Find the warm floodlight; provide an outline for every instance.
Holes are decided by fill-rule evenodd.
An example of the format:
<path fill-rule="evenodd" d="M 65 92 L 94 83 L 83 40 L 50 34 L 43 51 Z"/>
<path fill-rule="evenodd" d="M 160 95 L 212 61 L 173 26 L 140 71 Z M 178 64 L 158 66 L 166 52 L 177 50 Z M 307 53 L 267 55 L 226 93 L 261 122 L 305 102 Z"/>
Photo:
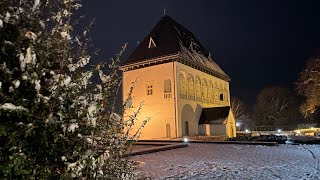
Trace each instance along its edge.
<path fill-rule="evenodd" d="M 315 128 L 313 127 L 309 128 L 312 130 Z"/>
<path fill-rule="evenodd" d="M 183 140 L 185 143 L 188 142 L 188 138 L 185 137 Z"/>
<path fill-rule="evenodd" d="M 299 134 L 301 133 L 300 130 L 297 130 L 296 133 Z"/>
<path fill-rule="evenodd" d="M 283 130 L 279 129 L 277 131 L 278 133 L 282 133 L 280 132 Z"/>
<path fill-rule="evenodd" d="M 244 131 L 247 133 L 249 133 L 249 130 L 247 129 Z"/>

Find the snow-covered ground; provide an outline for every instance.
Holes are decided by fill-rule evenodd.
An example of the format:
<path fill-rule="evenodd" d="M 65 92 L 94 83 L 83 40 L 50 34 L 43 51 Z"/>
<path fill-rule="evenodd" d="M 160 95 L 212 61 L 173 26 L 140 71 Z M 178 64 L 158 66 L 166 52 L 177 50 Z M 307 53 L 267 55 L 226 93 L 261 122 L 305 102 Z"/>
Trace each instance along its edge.
<path fill-rule="evenodd" d="M 140 165 L 137 173 L 141 173 L 153 179 L 291 179 L 320 179 L 320 145 L 283 145 L 272 147 L 264 146 L 242 145 L 220 144 L 201 144 L 195 143 L 186 148 L 176 149 L 132 157 L 132 160 L 139 161 Z"/>

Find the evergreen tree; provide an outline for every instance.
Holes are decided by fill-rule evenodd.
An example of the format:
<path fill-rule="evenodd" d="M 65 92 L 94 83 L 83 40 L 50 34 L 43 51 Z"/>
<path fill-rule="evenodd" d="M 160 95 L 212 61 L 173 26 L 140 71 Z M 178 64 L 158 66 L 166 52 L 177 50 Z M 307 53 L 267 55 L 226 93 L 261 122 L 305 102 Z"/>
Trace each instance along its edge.
<path fill-rule="evenodd" d="M 118 65 L 119 59 L 125 47 L 121 51 L 116 57 L 107 62 L 88 67 L 91 57 L 88 51 L 91 42 L 87 36 L 88 29 L 84 30 L 81 36 L 74 34 L 74 20 L 73 12 L 82 6 L 75 0 L 51 0 L 30 2 L 29 0 L 3 0 L 0 4 L 0 145 L 0 177 L 18 179 L 49 179 L 53 178 L 112 179 L 134 178 L 132 162 L 124 154 L 130 150 L 131 144 L 139 133 L 134 136 L 129 135 L 130 128 L 139 113 L 140 109 L 125 122 L 116 112 L 114 107 L 116 94 L 122 79 L 118 75 Z M 128 108 L 131 101 L 130 97 L 125 101 L 120 113 L 121 115 Z M 100 79 L 100 83 L 93 83 L 92 78 L 97 75 Z"/>

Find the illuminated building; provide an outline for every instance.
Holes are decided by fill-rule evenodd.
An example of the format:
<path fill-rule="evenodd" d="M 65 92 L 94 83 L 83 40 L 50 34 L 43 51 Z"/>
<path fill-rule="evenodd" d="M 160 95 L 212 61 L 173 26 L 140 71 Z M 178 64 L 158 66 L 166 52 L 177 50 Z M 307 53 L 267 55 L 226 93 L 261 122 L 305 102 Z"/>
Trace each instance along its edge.
<path fill-rule="evenodd" d="M 123 99 L 126 99 L 133 82 L 137 81 L 133 91 L 133 107 L 139 107 L 140 102 L 144 102 L 141 113 L 139 117 L 140 121 L 136 123 L 135 128 L 138 128 L 142 120 L 148 117 L 152 118 L 143 129 L 140 139 L 171 138 L 203 134 L 210 135 L 227 135 L 233 138 L 236 134 L 236 129 L 234 117 L 231 111 L 230 104 L 229 76 L 216 64 L 209 54 L 191 32 L 168 16 L 164 16 L 147 36 L 143 40 L 121 67 L 123 74 Z M 133 108 L 127 114 L 134 112 L 135 108 Z"/>

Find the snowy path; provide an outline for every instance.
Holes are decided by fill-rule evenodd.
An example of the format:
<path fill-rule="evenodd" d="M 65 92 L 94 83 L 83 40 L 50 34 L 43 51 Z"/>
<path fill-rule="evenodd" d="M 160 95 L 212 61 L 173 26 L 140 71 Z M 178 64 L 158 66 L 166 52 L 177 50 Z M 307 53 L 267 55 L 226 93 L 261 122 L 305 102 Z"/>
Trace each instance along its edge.
<path fill-rule="evenodd" d="M 153 179 L 291 179 L 320 179 L 320 145 L 282 145 L 274 147 L 243 145 L 215 144 L 189 144 L 189 147 L 185 148 L 177 149 L 150 154 L 142 155 L 131 158 L 136 161 L 141 161 L 140 168 L 137 173 L 142 173 Z"/>

